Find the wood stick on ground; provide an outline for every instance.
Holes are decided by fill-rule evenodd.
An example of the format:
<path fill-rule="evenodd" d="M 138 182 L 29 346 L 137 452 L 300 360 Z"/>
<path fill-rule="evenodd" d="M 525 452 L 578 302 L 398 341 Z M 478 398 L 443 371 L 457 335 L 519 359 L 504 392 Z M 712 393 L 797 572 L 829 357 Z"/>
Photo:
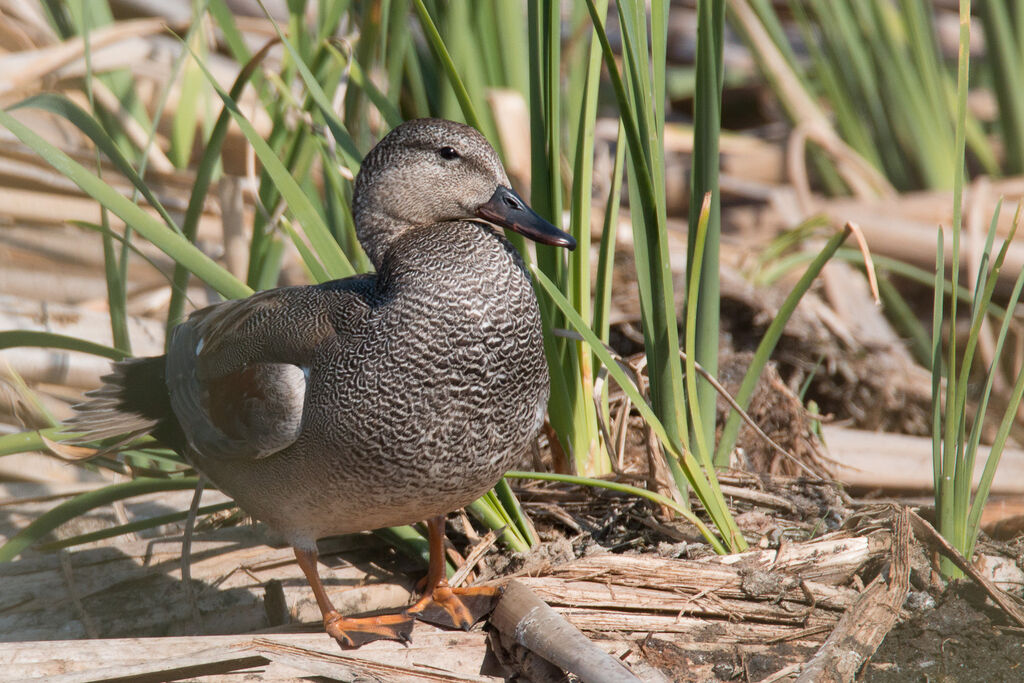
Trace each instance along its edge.
<path fill-rule="evenodd" d="M 864 662 L 872 655 L 895 624 L 909 590 L 910 566 L 910 511 L 903 506 L 894 517 L 894 538 L 891 563 L 887 577 L 881 574 L 868 587 L 854 606 L 844 614 L 830 636 L 811 660 L 803 667 L 797 683 L 843 683 L 853 681 Z"/>
<path fill-rule="evenodd" d="M 560 668 L 577 675 L 586 683 L 632 683 L 640 680 L 620 662 L 600 649 L 571 624 L 540 599 L 528 587 L 513 579 L 508 584 L 490 619 L 491 624 L 519 645 L 529 649 Z"/>
<path fill-rule="evenodd" d="M 358 651 L 352 654 L 331 654 L 266 639 L 256 638 L 250 647 L 272 661 L 282 663 L 304 672 L 333 679 L 360 681 L 366 680 L 385 681 L 396 683 L 473 683 L 487 679 L 475 676 L 465 676 L 444 671 L 409 667 L 372 661 L 358 657 Z"/>
<path fill-rule="evenodd" d="M 962 571 L 976 581 L 997 604 L 1013 619 L 1024 628 L 1024 611 L 1002 590 L 980 572 L 926 520 L 921 517 L 915 512 L 910 512 L 910 517 L 916 537 L 924 544 L 945 555 Z"/>
<path fill-rule="evenodd" d="M 53 676 L 47 679 L 53 683 L 87 683 L 131 681 L 135 683 L 157 683 L 204 676 L 223 674 L 268 664 L 270 660 L 257 652 L 232 650 L 225 648 L 213 648 L 208 650 L 183 656 L 139 663 L 119 665 Z"/>

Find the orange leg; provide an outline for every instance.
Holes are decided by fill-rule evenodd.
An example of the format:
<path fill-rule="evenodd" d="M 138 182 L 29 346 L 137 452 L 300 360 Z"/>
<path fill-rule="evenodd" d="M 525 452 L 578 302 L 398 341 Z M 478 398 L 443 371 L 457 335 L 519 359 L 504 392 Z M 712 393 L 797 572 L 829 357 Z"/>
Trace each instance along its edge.
<path fill-rule="evenodd" d="M 453 626 L 467 630 L 478 620 L 492 610 L 497 599 L 501 594 L 501 589 L 493 586 L 482 586 L 463 588 L 450 588 L 446 577 L 444 549 L 445 525 L 445 517 L 441 515 L 428 519 L 430 562 L 423 595 L 406 613 L 443 626 Z"/>
<path fill-rule="evenodd" d="M 325 630 L 344 648 L 354 648 L 375 640 L 390 639 L 410 643 L 413 619 L 405 613 L 361 618 L 346 618 L 340 615 L 331 602 L 320 579 L 317 567 L 318 554 L 316 550 L 302 550 L 294 548 L 296 558 L 312 589 L 324 619 Z"/>

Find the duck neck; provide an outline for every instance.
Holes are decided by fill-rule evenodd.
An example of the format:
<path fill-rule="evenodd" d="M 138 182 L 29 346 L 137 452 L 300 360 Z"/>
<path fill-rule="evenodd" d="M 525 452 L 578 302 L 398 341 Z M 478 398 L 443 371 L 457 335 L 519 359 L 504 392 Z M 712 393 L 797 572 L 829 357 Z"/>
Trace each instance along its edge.
<path fill-rule="evenodd" d="M 378 287 L 393 294 L 399 291 L 423 290 L 436 295 L 439 289 L 464 288 L 474 296 L 500 291 L 512 280 L 530 282 L 523 262 L 513 246 L 500 234 L 486 224 L 468 221 L 456 221 L 436 224 L 409 229 L 391 243 L 378 270 Z"/>
<path fill-rule="evenodd" d="M 406 223 L 395 218 L 382 206 L 375 204 L 357 203 L 354 208 L 353 215 L 357 237 L 361 245 L 377 271 L 382 269 L 386 253 L 392 244 L 400 234 L 409 228 Z"/>

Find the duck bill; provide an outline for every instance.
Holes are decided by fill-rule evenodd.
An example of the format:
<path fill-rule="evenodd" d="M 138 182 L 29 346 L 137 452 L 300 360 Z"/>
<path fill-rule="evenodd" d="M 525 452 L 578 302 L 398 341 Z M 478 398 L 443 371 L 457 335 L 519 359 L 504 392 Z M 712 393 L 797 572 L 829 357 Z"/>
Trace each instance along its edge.
<path fill-rule="evenodd" d="M 498 186 L 490 200 L 477 209 L 477 216 L 496 225 L 507 228 L 541 244 L 564 247 L 573 250 L 576 246 L 576 240 L 571 236 L 542 218 L 535 212 L 510 188 Z"/>

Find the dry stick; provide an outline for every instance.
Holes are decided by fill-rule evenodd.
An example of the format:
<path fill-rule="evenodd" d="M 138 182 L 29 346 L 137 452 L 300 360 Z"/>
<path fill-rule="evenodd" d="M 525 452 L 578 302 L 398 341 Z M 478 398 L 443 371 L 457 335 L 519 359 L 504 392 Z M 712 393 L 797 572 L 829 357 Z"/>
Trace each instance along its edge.
<path fill-rule="evenodd" d="M 893 527 L 894 535 L 891 562 L 887 578 L 880 574 L 865 590 L 854 606 L 845 612 L 833 631 L 815 655 L 802 669 L 795 683 L 841 683 L 852 682 L 865 661 L 873 654 L 894 625 L 909 591 L 911 526 L 909 509 L 903 506 L 895 515 Z"/>
<path fill-rule="evenodd" d="M 746 424 L 750 427 L 777 452 L 786 457 L 816 480 L 823 480 L 823 478 L 773 440 L 766 434 L 718 381 L 699 364 L 695 362 L 695 368 L 700 375 L 706 379 L 740 416 Z M 685 353 L 680 349 L 680 357 L 685 360 Z"/>
<path fill-rule="evenodd" d="M 332 654 L 279 642 L 268 639 L 258 638 L 253 640 L 248 649 L 255 652 L 272 661 L 315 675 L 337 680 L 368 681 L 424 682 L 445 683 L 477 682 L 487 680 L 476 676 L 471 677 L 456 673 L 423 667 L 414 668 L 364 659 L 355 654 Z"/>
<path fill-rule="evenodd" d="M 866 240 L 860 225 L 851 221 L 847 221 L 846 226 L 853 234 L 863 257 L 865 269 L 874 302 L 877 306 L 881 306 L 881 302 L 874 263 Z"/>
<path fill-rule="evenodd" d="M 515 579 L 507 584 L 503 595 L 490 618 L 490 623 L 503 634 L 521 646 L 526 648 L 566 671 L 579 676 L 584 683 L 633 683 L 640 680 L 618 660 L 600 649 L 576 628 L 535 595 L 530 589 Z"/>
<path fill-rule="evenodd" d="M 916 537 L 934 550 L 940 552 L 950 559 L 954 564 L 966 574 L 979 583 L 986 592 L 998 605 L 1004 609 L 1011 618 L 1024 628 L 1024 612 L 1007 594 L 981 573 L 926 520 L 921 517 L 915 512 L 911 511 L 910 518 Z"/>
<path fill-rule="evenodd" d="M 85 671 L 68 673 L 47 678 L 52 683 L 91 683 L 108 682 L 157 683 L 215 675 L 220 675 L 268 664 L 270 660 L 260 653 L 222 648 L 211 649 L 183 656 L 157 660 L 143 663 L 118 665 Z"/>
<path fill-rule="evenodd" d="M 454 588 L 462 585 L 468 576 L 474 569 L 485 553 L 493 546 L 497 539 L 504 531 L 506 526 L 499 530 L 492 529 L 473 547 L 471 551 L 466 557 L 463 563 L 453 575 L 448 584 Z"/>

